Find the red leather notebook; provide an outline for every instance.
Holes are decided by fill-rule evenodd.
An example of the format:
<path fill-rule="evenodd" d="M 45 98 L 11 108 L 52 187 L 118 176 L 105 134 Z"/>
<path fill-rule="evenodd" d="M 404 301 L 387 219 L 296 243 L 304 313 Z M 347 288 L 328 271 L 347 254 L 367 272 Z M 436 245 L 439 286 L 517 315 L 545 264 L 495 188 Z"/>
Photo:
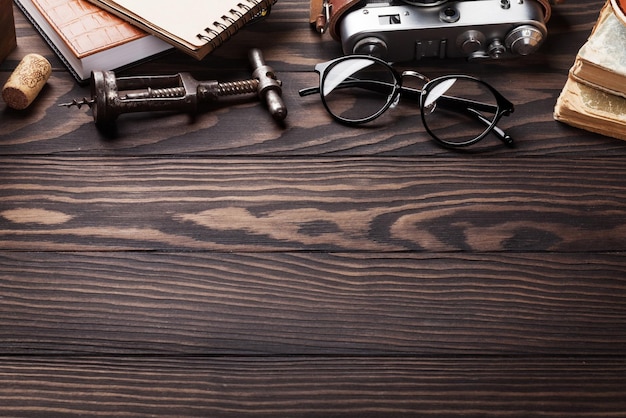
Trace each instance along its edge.
<path fill-rule="evenodd" d="M 119 18 L 83 0 L 31 0 L 39 11 L 56 30 L 66 44 L 79 59 L 88 55 L 99 52 L 142 37 L 147 36 L 145 32 L 133 26 Z"/>
<path fill-rule="evenodd" d="M 22 9 L 28 18 L 58 56 L 65 64 L 79 82 L 87 82 L 92 70 L 115 70 L 135 64 L 164 51 L 172 49 L 170 45 L 85 0 L 14 0 L 16 5 Z"/>

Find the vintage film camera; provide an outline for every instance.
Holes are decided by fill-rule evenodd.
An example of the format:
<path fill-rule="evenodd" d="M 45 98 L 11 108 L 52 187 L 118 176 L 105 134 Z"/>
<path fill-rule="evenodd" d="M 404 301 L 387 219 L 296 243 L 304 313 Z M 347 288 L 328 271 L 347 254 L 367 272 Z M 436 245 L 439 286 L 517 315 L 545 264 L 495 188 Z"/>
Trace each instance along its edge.
<path fill-rule="evenodd" d="M 526 56 L 536 51 L 547 36 L 546 24 L 550 11 L 550 3 L 546 0 L 468 0 L 460 1 L 438 0 L 371 0 L 344 2 L 337 0 L 324 0 L 322 9 L 326 15 L 324 21 L 334 25 L 330 31 L 333 37 L 341 42 L 344 54 L 366 54 L 376 56 L 390 62 L 412 61 L 428 57 L 446 58 L 463 57 L 470 59 L 497 59 L 509 56 Z M 337 6 L 345 8 L 339 11 Z"/>

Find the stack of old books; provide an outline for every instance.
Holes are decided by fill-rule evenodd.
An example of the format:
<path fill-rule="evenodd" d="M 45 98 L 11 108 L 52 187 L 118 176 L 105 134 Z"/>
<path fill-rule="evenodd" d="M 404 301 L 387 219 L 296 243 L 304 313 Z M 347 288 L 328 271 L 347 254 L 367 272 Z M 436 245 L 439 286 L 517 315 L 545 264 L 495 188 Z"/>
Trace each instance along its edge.
<path fill-rule="evenodd" d="M 557 101 L 554 111 L 554 119 L 570 125 L 604 135 L 626 140 L 626 24 L 623 20 L 623 0 L 609 0 L 604 6 L 589 38 L 579 51 L 574 64 L 570 70 L 568 79 Z"/>

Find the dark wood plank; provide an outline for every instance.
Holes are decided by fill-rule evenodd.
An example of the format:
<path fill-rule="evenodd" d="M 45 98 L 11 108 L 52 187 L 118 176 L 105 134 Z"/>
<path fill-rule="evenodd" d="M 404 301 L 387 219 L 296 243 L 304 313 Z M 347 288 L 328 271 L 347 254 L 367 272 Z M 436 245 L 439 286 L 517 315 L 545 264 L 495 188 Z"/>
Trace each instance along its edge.
<path fill-rule="evenodd" d="M 0 316 L 0 355 L 28 353 L 133 354 L 258 355 L 349 355 L 416 354 L 426 356 L 550 354 L 556 356 L 589 355 L 623 355 L 626 349 L 626 254 L 438 254 L 345 254 L 295 253 L 243 254 L 233 253 L 73 253 L 0 252 L 0 293 L 2 297 Z"/>
<path fill-rule="evenodd" d="M 621 159 L 599 160 L 516 159 L 505 162 L 488 159 L 451 160 L 389 159 L 163 159 L 82 158 L 2 158 L 0 176 L 2 204 L 0 211 L 0 231 L 3 249 L 35 251 L 121 250 L 302 251 L 562 251 L 626 251 L 626 169 Z"/>
<path fill-rule="evenodd" d="M 286 416 L 295 417 L 453 417 L 621 417 L 626 409 L 626 365 L 623 359 L 567 359 L 546 361 L 542 359 L 486 359 L 482 357 L 449 360 L 429 359 L 367 358 L 363 359 L 345 358 L 237 358 L 231 359 L 209 358 L 27 358 L 7 358 L 0 360 L 0 395 L 6 415 L 19 417 L 62 416 L 107 416 L 268 417 Z"/>

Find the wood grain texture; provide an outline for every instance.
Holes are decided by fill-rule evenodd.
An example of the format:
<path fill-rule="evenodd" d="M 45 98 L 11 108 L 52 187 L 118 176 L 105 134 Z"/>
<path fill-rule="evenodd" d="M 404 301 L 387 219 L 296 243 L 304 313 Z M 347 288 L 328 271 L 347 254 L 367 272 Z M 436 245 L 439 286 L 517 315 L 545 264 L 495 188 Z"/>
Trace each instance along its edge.
<path fill-rule="evenodd" d="M 626 174 L 622 160 L 543 160 L 539 167 L 531 159 L 514 159 L 504 164 L 495 160 L 331 159 L 246 160 L 81 158 L 22 158 L 16 163 L 9 159 L 1 161 L 0 179 L 3 207 L 0 211 L 0 230 L 4 249 L 57 251 L 100 250 L 325 251 L 574 251 L 626 251 Z"/>
<path fill-rule="evenodd" d="M 0 292 L 3 296 L 0 322 L 1 355 L 28 353 L 48 354 L 235 355 L 340 355 L 477 355 L 548 355 L 565 356 L 622 355 L 626 349 L 626 262 L 623 254 L 590 255 L 494 254 L 265 253 L 255 254 L 198 253 L 180 254 L 158 253 L 65 253 L 0 253 Z"/>
<path fill-rule="evenodd" d="M 626 365 L 623 360 L 590 358 L 576 360 L 560 359 L 548 362 L 531 358 L 521 359 L 464 358 L 444 361 L 438 359 L 356 358 L 243 358 L 232 359 L 210 358 L 160 358 L 156 359 L 111 357 L 66 359 L 54 358 L 4 358 L 0 365 L 0 377 L 5 385 L 14 388 L 9 396 L 4 397 L 4 410 L 13 416 L 38 417 L 42 414 L 64 416 L 111 416 L 268 417 L 284 416 L 297 417 L 439 417 L 443 416 L 484 417 L 620 417 L 626 407 L 622 389 L 626 383 Z"/>
<path fill-rule="evenodd" d="M 263 105 L 249 100 L 206 105 L 195 115 L 164 113 L 121 115 L 115 131 L 97 131 L 89 110 L 60 108 L 56 104 L 89 95 L 89 87 L 79 86 L 16 8 L 18 46 L 0 66 L 0 85 L 27 52 L 41 53 L 53 63 L 53 75 L 35 103 L 23 113 L 0 106 L 0 415 L 20 417 L 63 416 L 350 417 L 464 416 L 469 417 L 625 417 L 626 411 L 626 142 L 580 131 L 553 121 L 552 110 L 577 51 L 586 39 L 604 1 L 570 0 L 554 9 L 547 40 L 539 52 L 522 59 L 468 63 L 462 60 L 425 60 L 400 66 L 432 76 L 454 73 L 473 74 L 491 83 L 515 103 L 516 111 L 501 124 L 518 142 L 513 150 L 492 139 L 461 153 L 440 148 L 425 134 L 414 105 L 403 101 L 380 123 L 358 130 L 331 122 L 318 97 L 299 98 L 297 90 L 318 83 L 312 66 L 342 54 L 338 43 L 309 30 L 307 0 L 279 0 L 268 19 L 244 29 L 202 62 L 177 52 L 126 71 L 122 75 L 171 74 L 187 70 L 200 80 L 230 81 L 250 77 L 247 49 L 258 46 L 283 83 L 283 96 L 290 112 L 285 125 L 276 125 Z"/>

